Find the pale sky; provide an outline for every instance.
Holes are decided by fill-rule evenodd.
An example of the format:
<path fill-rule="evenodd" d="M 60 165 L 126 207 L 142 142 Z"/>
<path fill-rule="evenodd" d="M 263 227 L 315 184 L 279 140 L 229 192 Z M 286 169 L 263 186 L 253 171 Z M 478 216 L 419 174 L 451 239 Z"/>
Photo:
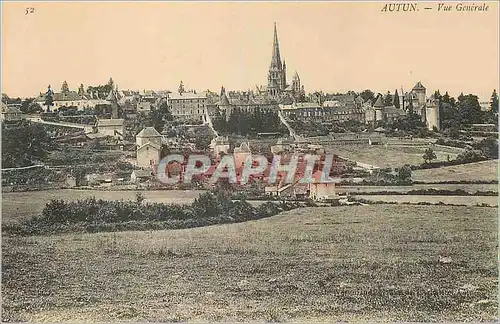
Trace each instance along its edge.
<path fill-rule="evenodd" d="M 222 85 L 229 90 L 254 89 L 256 84 L 265 85 L 272 52 L 273 22 L 277 23 L 282 60 L 286 60 L 289 83 L 296 69 L 307 91 L 341 92 L 368 89 L 384 93 L 402 87 L 408 91 L 419 79 L 429 91 L 447 90 L 455 97 L 459 92 L 479 94 L 481 100 L 488 100 L 499 79 L 498 52 L 498 2 L 488 2 L 489 10 L 485 12 L 437 12 L 437 3 L 418 3 L 419 12 L 380 12 L 384 3 L 303 2 L 273 3 L 216 2 L 194 3 L 141 2 L 17 3 L 2 3 L 2 92 L 12 96 L 35 96 L 50 84 L 57 91 L 65 79 L 72 90 L 81 84 L 90 85 L 105 84 L 111 76 L 120 89 L 167 89 L 176 92 L 180 79 L 190 89 L 219 91 Z M 25 15 L 25 7 L 34 7 L 34 13 Z"/>

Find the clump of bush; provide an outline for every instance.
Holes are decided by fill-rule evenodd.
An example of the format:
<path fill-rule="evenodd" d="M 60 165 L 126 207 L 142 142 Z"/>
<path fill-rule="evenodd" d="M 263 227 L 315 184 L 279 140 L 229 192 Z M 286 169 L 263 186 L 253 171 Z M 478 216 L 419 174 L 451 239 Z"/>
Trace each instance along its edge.
<path fill-rule="evenodd" d="M 207 192 L 201 195 L 190 205 L 182 205 L 154 203 L 144 203 L 143 199 L 136 199 L 136 201 L 109 201 L 93 198 L 69 202 L 61 200 L 52 200 L 46 204 L 42 214 L 22 222 L 13 224 L 4 224 L 2 228 L 4 232 L 11 234 L 26 235 L 39 235 L 69 232 L 92 232 L 138 230 L 178 229 L 247 221 L 272 216 L 282 211 L 290 210 L 299 207 L 299 202 L 268 202 L 256 207 L 243 200 L 232 201 L 227 194 Z"/>

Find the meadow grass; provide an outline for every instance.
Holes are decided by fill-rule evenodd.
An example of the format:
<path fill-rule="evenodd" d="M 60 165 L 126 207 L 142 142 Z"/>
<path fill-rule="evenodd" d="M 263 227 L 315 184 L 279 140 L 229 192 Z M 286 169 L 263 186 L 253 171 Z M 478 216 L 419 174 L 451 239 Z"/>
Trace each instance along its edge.
<path fill-rule="evenodd" d="M 107 233 L 20 237 L 3 236 L 2 253 L 3 321 L 162 321 L 479 321 L 496 319 L 498 271 L 497 264 L 497 208 L 447 206 L 369 205 L 296 209 L 270 218 L 242 223 L 181 230 Z"/>
<path fill-rule="evenodd" d="M 413 165 L 418 165 L 423 163 L 424 161 L 422 157 L 427 147 L 421 146 L 399 146 L 369 145 L 360 147 L 358 146 L 339 146 L 327 147 L 327 151 L 354 161 L 376 166 L 382 168 L 391 167 L 393 168 L 402 166 L 406 164 Z M 447 161 L 448 155 L 453 161 L 457 156 L 457 154 L 442 150 L 438 147 L 432 147 L 435 153 L 437 158 L 435 161 Z"/>
<path fill-rule="evenodd" d="M 489 160 L 480 162 L 457 165 L 430 169 L 416 170 L 412 172 L 412 180 L 417 181 L 430 181 L 434 182 L 447 181 L 486 181 L 497 180 L 498 166 L 498 160 Z"/>

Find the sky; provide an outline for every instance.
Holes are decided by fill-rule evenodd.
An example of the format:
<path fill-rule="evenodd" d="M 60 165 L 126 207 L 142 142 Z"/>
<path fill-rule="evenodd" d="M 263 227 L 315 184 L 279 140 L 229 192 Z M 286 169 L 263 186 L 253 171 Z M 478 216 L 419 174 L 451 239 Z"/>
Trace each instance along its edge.
<path fill-rule="evenodd" d="M 45 91 L 48 84 L 58 91 L 64 79 L 75 91 L 82 82 L 86 86 L 106 83 L 111 76 L 120 89 L 148 89 L 176 91 L 181 80 L 188 89 L 219 91 L 222 85 L 228 90 L 248 90 L 267 83 L 267 73 L 272 55 L 273 23 L 277 23 L 281 55 L 287 65 L 289 83 L 296 70 L 306 91 L 342 92 L 369 89 L 383 93 L 403 88 L 409 91 L 420 80 L 429 91 L 446 91 L 455 96 L 461 92 L 478 94 L 482 100 L 488 100 L 494 88 L 498 89 L 499 71 L 498 2 L 488 2 L 488 12 L 437 12 L 437 3 L 419 3 L 417 12 L 382 12 L 384 3 L 338 2 L 234 2 L 230 3 L 216 2 L 83 2 L 35 3 L 2 1 L 2 92 L 12 97 L 33 96 Z M 34 8 L 33 13 L 25 14 L 28 7 Z"/>

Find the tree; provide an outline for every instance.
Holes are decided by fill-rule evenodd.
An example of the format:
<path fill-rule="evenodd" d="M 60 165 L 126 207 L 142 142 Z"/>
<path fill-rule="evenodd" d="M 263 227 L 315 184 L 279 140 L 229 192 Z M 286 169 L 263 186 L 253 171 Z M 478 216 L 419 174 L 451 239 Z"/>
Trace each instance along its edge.
<path fill-rule="evenodd" d="M 197 136 L 195 140 L 195 143 L 196 149 L 203 151 L 207 151 L 210 147 L 211 142 L 211 138 L 206 136 Z"/>
<path fill-rule="evenodd" d="M 43 110 L 41 106 L 37 103 L 36 103 L 34 98 L 26 98 L 26 99 L 22 101 L 20 109 L 22 113 L 27 114 L 42 112 Z"/>
<path fill-rule="evenodd" d="M 465 163 L 476 162 L 484 160 L 486 158 L 481 150 L 470 149 L 466 148 L 466 150 L 458 154 L 456 160 L 460 162 L 461 163 Z"/>
<path fill-rule="evenodd" d="M 83 96 L 85 94 L 84 85 L 82 84 L 80 84 L 80 86 L 78 90 L 78 94 L 81 96 Z"/>
<path fill-rule="evenodd" d="M 496 90 L 497 89 L 494 89 L 491 97 L 490 102 L 491 112 L 494 113 L 498 113 L 498 109 L 499 101 L 498 96 Z"/>
<path fill-rule="evenodd" d="M 159 112 L 164 120 L 168 121 L 172 121 L 173 119 L 173 117 L 168 106 L 168 105 L 167 101 L 163 101 L 160 105 L 158 109 Z"/>
<path fill-rule="evenodd" d="M 393 103 L 394 106 L 399 109 L 400 107 L 399 95 L 397 89 L 395 91 Z"/>
<path fill-rule="evenodd" d="M 427 148 L 422 156 L 425 162 L 425 163 L 429 163 L 433 160 L 437 159 L 437 157 L 435 153 L 432 149 L 433 148 Z"/>
<path fill-rule="evenodd" d="M 375 101 L 375 95 L 371 90 L 367 89 L 360 93 L 360 95 L 366 103 L 367 100 L 369 100 L 373 102 Z"/>
<path fill-rule="evenodd" d="M 47 156 L 48 152 L 56 147 L 54 142 L 50 137 L 44 127 L 40 124 L 31 124 L 26 122 L 17 127 L 8 128 L 2 127 L 2 167 L 4 168 L 28 166 L 41 161 Z"/>
<path fill-rule="evenodd" d="M 462 93 L 458 98 L 458 114 L 460 118 L 460 124 L 470 124 L 481 123 L 483 115 L 479 104 L 478 97 L 469 93 L 466 97 Z"/>
<path fill-rule="evenodd" d="M 183 82 L 181 79 L 180 84 L 178 90 L 179 94 L 181 94 L 185 92 L 184 85 L 183 86 Z"/>
<path fill-rule="evenodd" d="M 61 87 L 61 92 L 64 93 L 65 93 L 69 92 L 69 87 L 67 81 L 64 81 Z"/>
<path fill-rule="evenodd" d="M 485 138 L 480 142 L 473 146 L 478 149 L 482 151 L 485 156 L 491 159 L 497 159 L 498 157 L 498 142 L 496 138 Z"/>
<path fill-rule="evenodd" d="M 460 126 L 460 117 L 458 113 L 458 109 L 456 105 L 456 100 L 452 97 L 447 92 L 443 95 L 439 95 L 439 99 L 440 123 L 442 129 L 453 129 L 453 134 L 458 134 Z"/>
<path fill-rule="evenodd" d="M 49 85 L 46 93 L 45 94 L 45 99 L 44 104 L 47 108 L 47 112 L 50 112 L 50 107 L 54 105 L 53 102 L 53 92 L 51 89 L 50 85 Z"/>
<path fill-rule="evenodd" d="M 440 89 L 436 90 L 434 94 L 434 98 L 437 100 L 441 100 L 441 96 L 442 97 L 439 90 Z"/>
<path fill-rule="evenodd" d="M 112 78 L 110 76 L 110 80 L 109 78 L 107 85 L 109 87 L 109 91 L 108 92 L 114 89 L 114 82 Z"/>
<path fill-rule="evenodd" d="M 387 106 L 391 106 L 393 102 L 392 96 L 390 92 L 391 91 L 388 91 L 384 98 L 384 105 Z"/>
<path fill-rule="evenodd" d="M 411 180 L 412 172 L 411 166 L 407 164 L 398 169 L 398 176 L 399 180 L 403 182 L 407 182 Z"/>
<path fill-rule="evenodd" d="M 2 96 L 1 101 L 6 104 L 8 104 L 10 100 L 9 96 L 7 94 L 3 93 L 2 92 Z"/>

